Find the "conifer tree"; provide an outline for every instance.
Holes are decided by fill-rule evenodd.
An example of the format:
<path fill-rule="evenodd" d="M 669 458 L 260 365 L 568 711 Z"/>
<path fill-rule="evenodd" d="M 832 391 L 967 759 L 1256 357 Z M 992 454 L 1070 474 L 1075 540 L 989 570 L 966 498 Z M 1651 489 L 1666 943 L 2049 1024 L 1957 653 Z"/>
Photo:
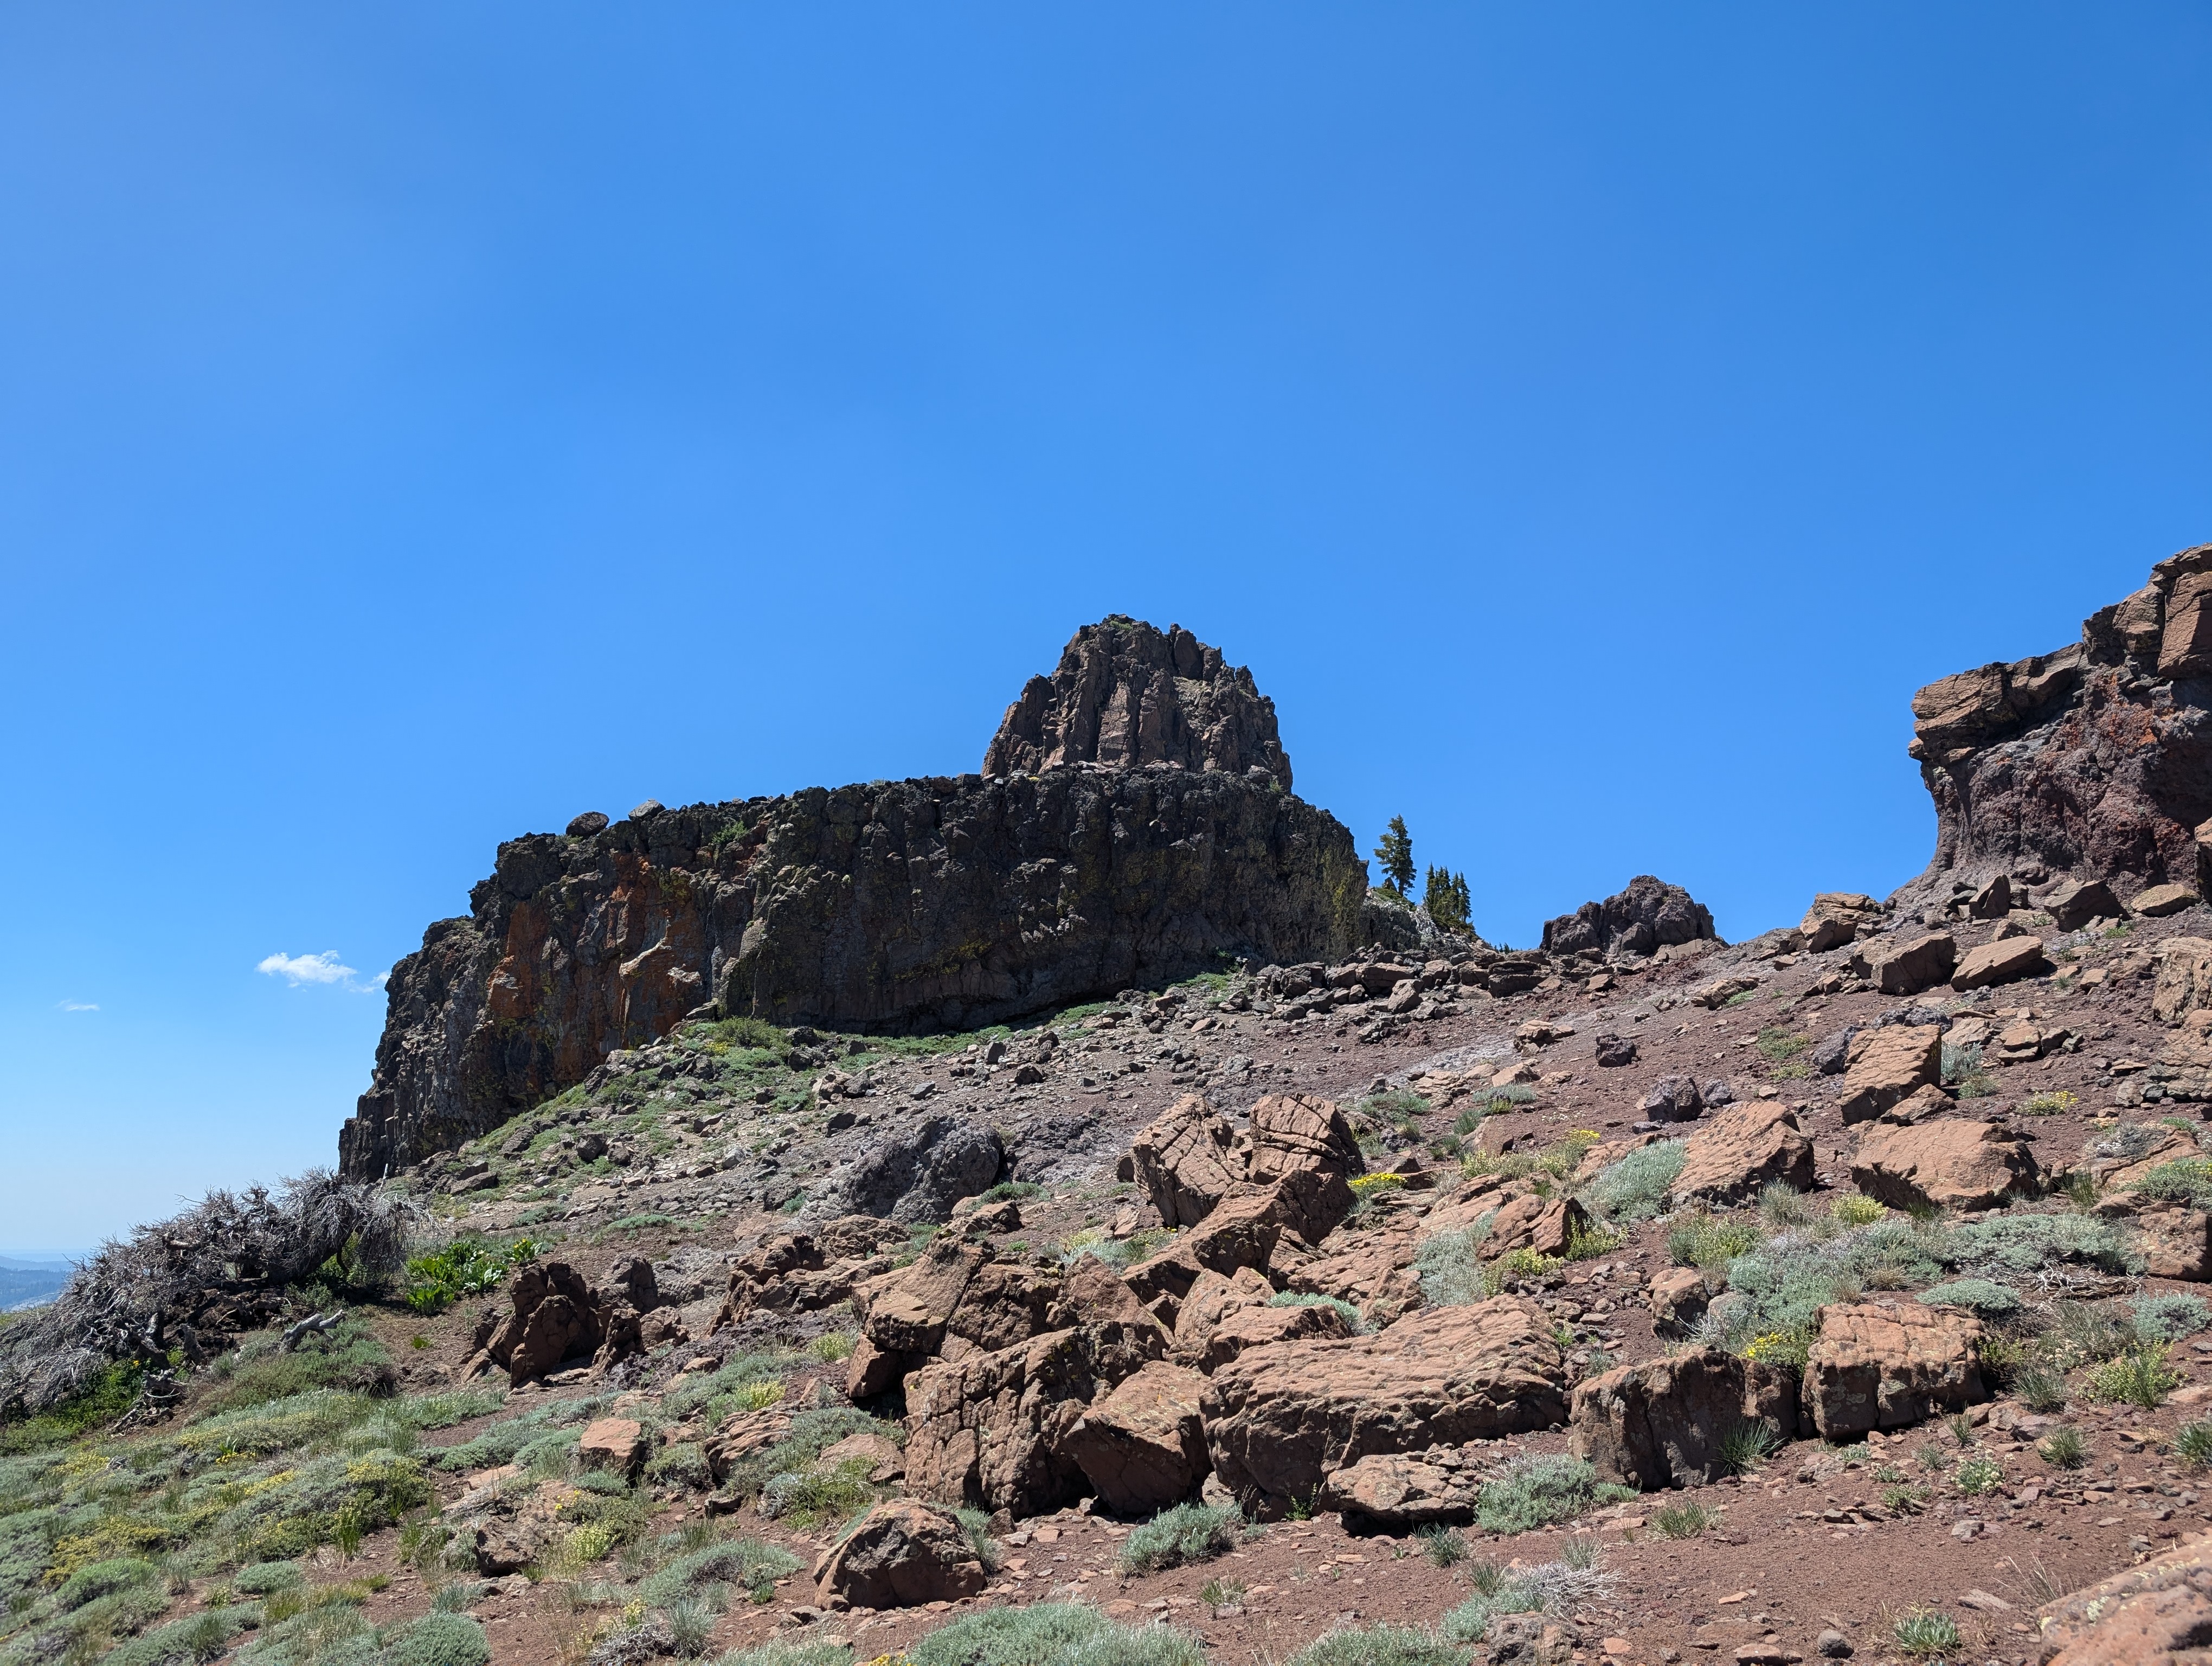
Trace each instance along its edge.
<path fill-rule="evenodd" d="M 1468 927 L 1472 898 L 1465 878 L 1445 868 L 1431 866 L 1426 870 L 1424 904 L 1435 925 L 1447 932 L 1465 932 Z"/>
<path fill-rule="evenodd" d="M 1383 888 L 1403 898 L 1408 896 L 1415 874 L 1412 842 L 1402 815 L 1393 817 L 1373 854 L 1385 873 Z"/>

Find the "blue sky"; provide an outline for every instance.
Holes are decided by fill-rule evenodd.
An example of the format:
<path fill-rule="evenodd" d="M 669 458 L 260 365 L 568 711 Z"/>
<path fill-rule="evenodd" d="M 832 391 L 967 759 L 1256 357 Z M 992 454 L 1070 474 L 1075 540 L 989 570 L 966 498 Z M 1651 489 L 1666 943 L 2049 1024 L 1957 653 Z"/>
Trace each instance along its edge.
<path fill-rule="evenodd" d="M 1466 870 L 1480 929 L 1505 941 L 1646 870 L 1688 885 L 1736 936 L 1796 916 L 1815 888 L 1890 889 L 1925 863 L 1933 820 L 1905 747 L 1912 689 L 1963 666 L 2056 647 L 2171 550 L 2212 537 L 2210 14 L 2200 6 L 1291 7 L 1258 4 L 1073 7 L 74 6 L 0 15 L 0 585 L 8 625 L 0 785 L 16 852 L 0 993 L 0 1251 L 76 1249 L 201 1189 L 330 1161 L 382 1020 L 374 980 L 487 870 L 495 841 L 577 813 L 974 767 L 1002 708 L 1079 623 L 1115 610 L 1195 629 L 1274 696 L 1300 787 L 1370 845 L 1402 812 L 1421 858 Z"/>

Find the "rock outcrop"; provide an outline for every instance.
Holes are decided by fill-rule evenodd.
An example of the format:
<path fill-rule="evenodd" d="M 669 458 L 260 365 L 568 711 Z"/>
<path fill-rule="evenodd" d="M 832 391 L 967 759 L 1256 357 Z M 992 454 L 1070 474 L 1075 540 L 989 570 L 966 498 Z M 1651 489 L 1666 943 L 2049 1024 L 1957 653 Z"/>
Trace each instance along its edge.
<path fill-rule="evenodd" d="M 1664 883 L 1652 875 L 1634 877 L 1623 891 L 1601 902 L 1587 902 L 1573 913 L 1550 920 L 1543 926 L 1541 947 L 1548 953 L 1596 952 L 1610 959 L 1623 954 L 1650 955 L 1662 947 L 1717 939 L 1710 910 L 1696 902 L 1684 888 Z"/>
<path fill-rule="evenodd" d="M 1273 702 L 1259 693 L 1248 668 L 1226 666 L 1219 650 L 1205 645 L 1178 624 L 1164 633 L 1150 624 L 1115 614 L 1076 632 L 1051 676 L 1033 677 L 1006 714 L 986 752 L 982 773 L 994 776 L 1036 774 L 1057 765 L 1091 763 L 1132 769 L 1158 763 L 1238 775 L 1261 769 L 1288 792 L 1292 783 L 1291 763 L 1279 742 Z"/>
<path fill-rule="evenodd" d="M 2148 586 L 2085 621 L 2079 642 L 2010 664 L 1990 664 L 1931 683 L 1914 696 L 1915 738 L 1910 749 L 1936 805 L 1938 823 L 1936 854 L 1917 885 L 1929 891 L 2007 872 L 2033 880 L 2065 874 L 2077 880 L 2103 880 L 2121 897 L 2165 882 L 2204 890 L 2203 827 L 2212 812 L 2212 544 L 2187 550 L 2154 566 Z"/>
<path fill-rule="evenodd" d="M 1367 872 L 1342 824 L 1293 796 L 1268 705 L 1211 649 L 1194 645 L 1198 677 L 1171 676 L 1173 720 L 1139 715 L 1130 745 L 1055 741 L 1050 749 L 1081 761 L 1013 762 L 1021 704 L 994 749 L 994 774 L 874 783 L 672 810 L 651 803 L 611 825 L 520 837 L 501 845 L 495 873 L 473 889 L 468 917 L 439 921 L 393 970 L 373 1081 L 339 1140 L 343 1171 L 371 1179 L 486 1130 L 581 1080 L 612 1050 L 653 1042 L 692 1012 L 877 1031 L 970 1028 L 1194 971 L 1225 952 L 1286 964 L 1340 959 L 1358 944 Z M 1098 641 L 1144 637 L 1108 622 Z"/>
<path fill-rule="evenodd" d="M 1474 1304 L 1415 1313 L 1370 1338 L 1280 1342 L 1249 1349 L 1210 1377 L 1201 1407 L 1215 1472 L 1231 1492 L 1273 1510 L 1313 1497 L 1328 1474 L 1371 1454 L 1407 1453 L 1540 1428 L 1565 1420 L 1566 1361 L 1540 1310 L 1520 1297 L 1503 1296 Z"/>

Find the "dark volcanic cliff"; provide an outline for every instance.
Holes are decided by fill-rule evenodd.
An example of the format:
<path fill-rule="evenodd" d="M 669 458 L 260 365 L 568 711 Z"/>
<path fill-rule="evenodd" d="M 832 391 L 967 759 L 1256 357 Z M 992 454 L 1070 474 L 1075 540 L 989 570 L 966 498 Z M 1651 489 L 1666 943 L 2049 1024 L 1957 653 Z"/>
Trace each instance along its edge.
<path fill-rule="evenodd" d="M 1158 760 L 1133 769 L 1060 762 L 1039 772 L 878 783 L 670 811 L 650 806 L 609 827 L 580 817 L 568 835 L 531 835 L 501 845 L 494 875 L 473 888 L 470 917 L 437 922 L 393 971 L 372 1085 L 340 1136 L 345 1172 L 373 1177 L 490 1128 L 583 1078 L 611 1050 L 656 1039 L 695 1009 L 851 1031 L 974 1027 L 1197 970 L 1218 952 L 1249 952 L 1285 963 L 1339 958 L 1356 945 L 1367 875 L 1349 833 L 1334 818 L 1290 794 L 1263 762 L 1236 773 Z M 1107 657 L 1113 686 L 1130 687 L 1144 667 Z M 1169 641 L 1108 622 L 1109 641 Z M 1166 733 L 1206 728 L 1179 711 Z M 1281 758 L 1268 706 L 1265 740 Z"/>
<path fill-rule="evenodd" d="M 1938 812 L 1937 848 L 1923 879 L 2035 867 L 2109 881 L 2122 897 L 2140 886 L 2170 881 L 2201 887 L 2206 820 L 2212 816 L 2212 545 L 2198 546 L 2158 563 L 2147 587 L 2085 621 L 2080 641 L 2051 654 L 1962 672 L 1923 688 L 1912 701 L 1917 735 L 1911 747 Z"/>

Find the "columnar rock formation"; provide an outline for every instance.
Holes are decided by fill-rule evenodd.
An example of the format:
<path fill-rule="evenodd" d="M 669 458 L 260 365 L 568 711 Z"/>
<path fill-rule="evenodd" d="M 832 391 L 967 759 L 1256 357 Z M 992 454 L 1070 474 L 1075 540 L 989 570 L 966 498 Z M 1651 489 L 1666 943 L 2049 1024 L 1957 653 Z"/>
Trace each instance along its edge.
<path fill-rule="evenodd" d="M 1117 615 L 1077 631 L 1051 677 L 1033 677 L 1007 712 L 986 754 L 982 770 L 988 776 L 1032 773 L 1062 763 L 1096 763 L 1128 769 L 1159 763 L 1234 774 L 1262 769 L 1288 791 L 1292 784 L 1291 764 L 1279 740 L 1273 702 L 1258 693 L 1249 669 L 1226 666 L 1221 654 L 1176 624 L 1164 634 L 1149 624 Z"/>
<path fill-rule="evenodd" d="M 871 1031 L 973 1027 L 1196 970 L 1222 952 L 1291 964 L 1340 958 L 1358 942 L 1367 876 L 1347 829 L 1285 790 L 1290 776 L 1269 703 L 1189 635 L 1112 619 L 1080 632 L 1061 662 L 1066 699 L 1038 702 L 1039 725 L 1022 730 L 1027 694 L 991 747 L 994 774 L 856 786 L 669 811 L 650 803 L 620 822 L 580 816 L 565 835 L 532 834 L 501 845 L 494 875 L 473 888 L 469 917 L 440 921 L 394 970 L 373 1083 L 340 1137 L 344 1171 L 369 1177 L 477 1134 L 579 1081 L 611 1050 L 658 1039 L 691 1012 Z M 1020 734 L 1055 736 L 1033 756 Z"/>
<path fill-rule="evenodd" d="M 1938 812 L 1937 847 L 1925 880 L 2039 869 L 2106 881 L 2123 898 L 2154 883 L 2200 884 L 2204 824 L 2212 813 L 2212 544 L 2187 550 L 2154 566 L 2148 586 L 2085 621 L 2080 641 L 2055 652 L 1958 673 L 1922 689 L 1912 701 L 1917 735 L 1911 746 Z"/>

